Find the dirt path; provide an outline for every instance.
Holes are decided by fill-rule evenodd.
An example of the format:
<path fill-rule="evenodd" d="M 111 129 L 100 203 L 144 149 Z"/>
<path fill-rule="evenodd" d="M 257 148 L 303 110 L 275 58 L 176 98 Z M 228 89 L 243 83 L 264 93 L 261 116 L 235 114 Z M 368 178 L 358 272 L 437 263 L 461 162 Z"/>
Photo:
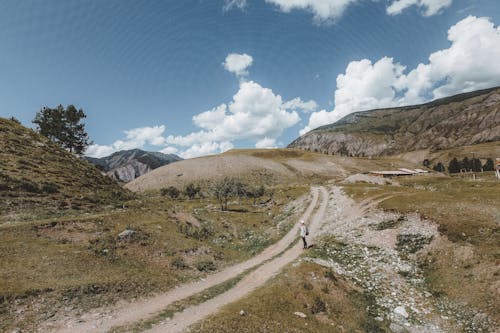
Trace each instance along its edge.
<path fill-rule="evenodd" d="M 182 285 L 166 293 L 142 300 L 125 303 L 103 314 L 98 312 L 89 313 L 77 319 L 71 318 L 58 325 L 53 331 L 72 333 L 106 332 L 114 327 L 128 325 L 153 316 L 174 302 L 187 298 L 209 288 L 236 277 L 247 270 L 260 264 L 274 257 L 285 250 L 297 237 L 298 220 L 296 225 L 279 241 L 247 261 L 234 265 L 214 274 L 208 276 L 202 280 Z M 297 245 L 286 252 L 286 256 L 279 257 L 272 261 L 273 265 L 266 264 L 259 268 L 259 272 L 267 272 L 268 278 L 277 272 L 276 267 L 281 267 L 300 254 L 300 249 Z M 300 219 L 307 221 L 310 220 L 311 215 L 318 202 L 319 188 L 312 188 L 312 201 Z M 255 288 L 266 280 L 261 281 L 259 277 L 252 273 L 256 282 L 252 284 Z M 320 216 L 316 214 L 312 222 L 312 230 L 319 221 Z M 321 211 L 326 210 L 326 196 L 321 205 Z M 322 187 L 320 191 L 326 195 L 326 191 Z M 248 281 L 246 276 L 241 282 Z M 261 271 L 262 267 L 266 267 L 266 271 Z M 218 300 L 220 296 L 229 297 L 225 294 L 218 296 Z M 230 289 L 234 291 L 238 287 Z"/>
<path fill-rule="evenodd" d="M 160 324 L 147 332 L 167 332 L 171 333 L 182 332 L 191 325 L 216 312 L 222 307 L 243 297 L 261 286 L 272 277 L 278 273 L 282 268 L 300 256 L 303 252 L 301 241 L 299 241 L 280 256 L 275 258 L 264 264 L 246 276 L 235 286 L 226 292 L 203 303 L 188 308 L 181 312 L 174 315 L 171 319 Z M 328 202 L 328 193 L 324 187 L 320 188 L 322 199 L 319 208 L 309 223 L 309 229 L 314 236 L 320 229 L 327 206 Z M 297 228 L 293 228 L 292 232 L 297 235 Z"/>

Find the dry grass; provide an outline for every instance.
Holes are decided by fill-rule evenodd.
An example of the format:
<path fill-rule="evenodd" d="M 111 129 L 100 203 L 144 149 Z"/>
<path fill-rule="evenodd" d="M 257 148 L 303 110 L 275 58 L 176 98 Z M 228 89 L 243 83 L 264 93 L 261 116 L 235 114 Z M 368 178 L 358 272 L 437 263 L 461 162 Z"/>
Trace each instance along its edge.
<path fill-rule="evenodd" d="M 16 327 L 31 328 L 46 317 L 73 307 L 82 310 L 112 303 L 122 298 L 127 299 L 169 289 L 179 283 L 204 276 L 213 269 L 220 269 L 232 263 L 247 259 L 281 237 L 289 228 L 303 207 L 286 206 L 289 202 L 309 191 L 308 187 L 274 188 L 274 203 L 254 206 L 250 199 L 231 203 L 229 212 L 221 212 L 212 198 L 173 201 L 161 196 L 145 196 L 125 203 L 126 208 L 95 215 L 57 218 L 29 221 L 0 227 L 0 298 L 3 304 L 0 310 L 0 330 Z M 131 239 L 119 239 L 117 235 L 127 228 L 137 232 Z M 178 216 L 190 216 L 199 222 L 199 226 L 190 225 Z M 277 230 L 275 225 L 288 218 L 290 219 Z"/>
<path fill-rule="evenodd" d="M 104 176 L 93 166 L 86 162 L 81 160 L 33 131 L 7 119 L 0 118 L 0 223 L 8 221 L 28 219 L 42 215 L 49 216 L 64 214 L 69 212 L 94 211 L 108 205 L 118 205 L 132 195 L 124 190 L 109 178 Z"/>
<path fill-rule="evenodd" d="M 315 332 L 382 332 L 383 328 L 378 326 L 365 311 L 366 307 L 369 303 L 362 293 L 350 283 L 328 269 L 312 263 L 303 263 L 296 267 L 288 267 L 285 271 L 262 288 L 253 293 L 248 297 L 227 306 L 215 315 L 194 326 L 190 331 L 199 333 L 210 332 L 240 332 L 244 333 L 265 332 Z M 293 313 L 298 311 L 303 313 L 308 317 L 302 318 Z M 245 312 L 244 316 L 239 315 L 241 310 Z"/>

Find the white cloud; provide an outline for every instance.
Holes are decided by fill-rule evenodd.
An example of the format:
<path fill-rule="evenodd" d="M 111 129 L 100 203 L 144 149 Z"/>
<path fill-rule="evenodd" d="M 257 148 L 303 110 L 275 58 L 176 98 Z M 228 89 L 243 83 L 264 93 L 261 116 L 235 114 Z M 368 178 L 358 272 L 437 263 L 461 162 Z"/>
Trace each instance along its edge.
<path fill-rule="evenodd" d="M 266 0 L 266 2 L 277 5 L 281 11 L 286 12 L 296 9 L 300 9 L 309 11 L 313 13 L 314 19 L 318 22 L 324 22 L 336 19 L 340 17 L 348 6 L 353 3 L 359 0 Z"/>
<path fill-rule="evenodd" d="M 404 10 L 412 6 L 417 6 L 424 9 L 424 16 L 430 16 L 435 15 L 441 12 L 445 8 L 451 5 L 453 0 L 395 0 L 387 9 L 387 13 L 391 15 L 399 14 Z"/>
<path fill-rule="evenodd" d="M 421 63 L 405 75 L 405 67 L 395 62 L 392 58 L 384 57 L 374 63 L 367 59 L 349 63 L 344 74 L 338 75 L 334 110 L 329 112 L 324 110 L 312 113 L 307 126 L 300 131 L 301 135 L 319 126 L 334 122 L 353 112 L 377 108 L 414 104 L 459 93 L 500 85 L 500 28 L 495 26 L 488 18 L 480 18 L 469 16 L 451 27 L 448 32 L 448 38 L 451 43 L 449 48 L 432 53 L 427 64 Z"/>
<path fill-rule="evenodd" d="M 255 147 L 258 148 L 276 148 L 276 139 L 266 137 L 256 142 Z"/>
<path fill-rule="evenodd" d="M 214 154 L 221 153 L 231 149 L 234 147 L 232 143 L 227 141 L 222 142 L 203 142 L 194 144 L 188 149 L 179 154 L 184 159 Z"/>
<path fill-rule="evenodd" d="M 107 156 L 117 151 L 139 148 L 143 148 L 147 144 L 158 146 L 166 145 L 166 140 L 162 135 L 165 130 L 164 124 L 159 126 L 137 128 L 125 131 L 125 138 L 122 140 L 118 140 L 110 145 L 102 145 L 94 144 L 89 146 L 86 152 L 86 156 L 97 157 L 102 157 Z"/>
<path fill-rule="evenodd" d="M 297 97 L 283 104 L 284 108 L 286 109 L 295 110 L 299 110 L 305 113 L 311 112 L 315 111 L 318 107 L 317 103 L 313 100 L 312 100 L 305 102 L 300 99 L 302 98 Z"/>
<path fill-rule="evenodd" d="M 231 53 L 226 58 L 223 64 L 224 68 L 228 71 L 234 74 L 239 77 L 248 76 L 248 71 L 247 69 L 251 66 L 253 62 L 253 57 L 245 53 L 241 54 Z"/>
<path fill-rule="evenodd" d="M 174 154 L 178 153 L 178 149 L 174 147 L 169 146 L 165 148 L 159 151 L 162 153 L 167 154 Z"/>
<path fill-rule="evenodd" d="M 225 0 L 224 6 L 223 7 L 223 11 L 228 11 L 234 8 L 236 8 L 242 10 L 246 8 L 247 4 L 247 0 Z"/>
<path fill-rule="evenodd" d="M 220 105 L 208 111 L 199 114 L 193 117 L 193 123 L 202 130 L 183 136 L 170 136 L 165 140 L 170 144 L 195 148 L 189 151 L 190 156 L 200 153 L 211 152 L 221 148 L 216 146 L 217 143 L 226 142 L 230 143 L 236 140 L 248 140 L 257 142 L 259 146 L 266 146 L 275 145 L 276 139 L 282 134 L 284 130 L 297 124 L 300 120 L 297 110 L 302 110 L 317 104 L 313 101 L 303 102 L 299 99 L 295 99 L 289 102 L 283 102 L 282 97 L 275 94 L 271 89 L 265 88 L 252 81 L 240 82 L 240 87 L 230 103 Z"/>

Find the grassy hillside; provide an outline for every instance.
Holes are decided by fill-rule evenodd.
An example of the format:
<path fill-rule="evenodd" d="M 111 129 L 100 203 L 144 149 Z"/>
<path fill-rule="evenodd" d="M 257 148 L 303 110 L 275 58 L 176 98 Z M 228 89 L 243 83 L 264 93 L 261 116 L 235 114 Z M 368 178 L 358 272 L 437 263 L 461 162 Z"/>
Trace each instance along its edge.
<path fill-rule="evenodd" d="M 11 120 L 0 118 L 0 222 L 11 222 L 18 219 L 28 219 L 34 216 L 56 214 L 66 211 L 92 210 L 105 205 L 114 205 L 129 197 L 129 192 L 121 188 L 109 178 L 104 176 L 93 166 L 61 148 L 44 137 L 27 128 Z"/>

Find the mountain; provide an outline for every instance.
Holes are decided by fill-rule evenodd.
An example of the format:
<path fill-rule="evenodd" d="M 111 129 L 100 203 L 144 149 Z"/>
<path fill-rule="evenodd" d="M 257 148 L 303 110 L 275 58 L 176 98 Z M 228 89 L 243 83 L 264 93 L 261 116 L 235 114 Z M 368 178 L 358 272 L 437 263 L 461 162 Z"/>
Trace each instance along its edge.
<path fill-rule="evenodd" d="M 95 165 L 102 170 L 109 176 L 114 179 L 123 182 L 128 182 L 157 168 L 177 161 L 182 160 L 182 158 L 173 154 L 165 154 L 158 152 L 148 152 L 138 149 L 133 149 L 116 152 L 109 156 L 101 158 L 84 157 L 85 159 Z"/>
<path fill-rule="evenodd" d="M 309 132 L 292 142 L 288 147 L 347 156 L 372 156 L 393 155 L 412 151 L 423 150 L 434 151 L 488 142 L 500 141 L 500 87 L 456 95 L 420 105 L 375 110 L 353 113 L 332 124 L 320 127 Z"/>
<path fill-rule="evenodd" d="M 18 213 L 22 216 L 27 214 L 32 215 L 39 211 L 52 213 L 67 209 L 92 209 L 106 205 L 118 204 L 122 200 L 130 196 L 130 192 L 122 188 L 110 179 L 104 176 L 93 166 L 65 150 L 45 137 L 11 120 L 0 118 L 0 220 L 9 214 L 11 218 Z"/>

